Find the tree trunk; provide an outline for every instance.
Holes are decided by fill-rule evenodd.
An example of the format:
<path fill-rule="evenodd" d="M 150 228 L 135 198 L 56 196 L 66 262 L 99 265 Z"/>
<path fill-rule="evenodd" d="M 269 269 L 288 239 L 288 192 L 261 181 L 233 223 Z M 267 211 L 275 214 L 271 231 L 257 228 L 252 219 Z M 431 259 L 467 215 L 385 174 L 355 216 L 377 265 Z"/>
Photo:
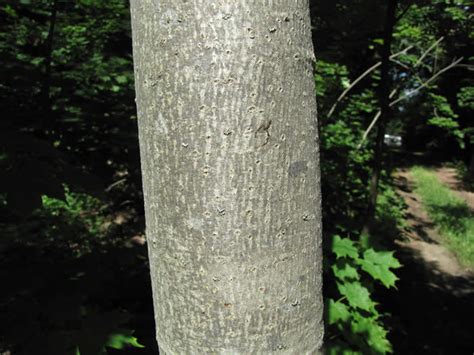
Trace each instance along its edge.
<path fill-rule="evenodd" d="M 320 184 L 316 112 L 313 73 L 314 60 L 308 4 L 306 0 L 290 1 L 220 1 L 132 0 L 131 5 L 139 131 L 149 256 L 152 281 L 157 340 L 162 354 L 246 354 L 279 352 L 283 354 L 317 354 L 322 344 L 323 326 Z"/>
<path fill-rule="evenodd" d="M 58 0 L 53 0 L 51 4 L 51 12 L 49 22 L 49 27 L 45 45 L 44 66 L 44 72 L 41 85 L 41 94 L 42 114 L 43 126 L 46 121 L 51 118 L 49 116 L 51 112 L 52 107 L 51 102 L 51 85 L 52 57 L 54 40 L 56 21 L 57 21 L 58 5 Z"/>
<path fill-rule="evenodd" d="M 468 175 L 469 179 L 474 180 L 474 142 L 471 143 L 470 152 L 471 152 L 470 157 L 470 161 L 468 171 Z"/>
<path fill-rule="evenodd" d="M 390 91 L 391 87 L 390 66 L 390 62 L 391 48 L 393 36 L 393 31 L 396 20 L 396 9 L 398 0 L 388 0 L 387 5 L 387 12 L 384 33 L 384 41 L 381 53 L 381 70 L 379 87 L 378 91 L 381 115 L 378 121 L 374 157 L 373 170 L 370 182 L 368 207 L 366 217 L 365 224 L 362 231 L 362 238 L 365 238 L 372 228 L 375 217 L 379 183 L 382 169 L 382 162 L 384 150 L 384 138 L 386 131 L 386 127 L 390 114 Z"/>

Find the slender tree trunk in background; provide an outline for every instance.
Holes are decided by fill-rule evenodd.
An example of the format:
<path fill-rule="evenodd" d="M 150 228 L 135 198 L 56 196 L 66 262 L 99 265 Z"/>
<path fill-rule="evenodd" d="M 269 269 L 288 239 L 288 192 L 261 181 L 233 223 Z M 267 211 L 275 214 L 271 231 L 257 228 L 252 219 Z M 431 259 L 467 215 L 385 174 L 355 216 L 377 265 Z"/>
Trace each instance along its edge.
<path fill-rule="evenodd" d="M 362 236 L 369 234 L 375 218 L 379 182 L 382 168 L 382 162 L 384 150 L 384 138 L 386 131 L 386 126 L 390 116 L 390 92 L 391 88 L 390 63 L 391 48 L 393 36 L 393 31 L 396 20 L 396 11 L 398 0 L 388 0 L 385 26 L 384 33 L 384 41 L 381 53 L 381 72 L 379 88 L 379 99 L 381 115 L 378 121 L 375 149 L 374 156 L 373 170 L 370 182 L 369 195 L 369 199 L 365 223 L 362 232 Z"/>
<path fill-rule="evenodd" d="M 306 0 L 290 1 L 219 1 L 133 0 L 131 5 L 137 102 L 148 244 L 153 293 L 157 340 L 162 354 L 246 354 L 279 352 L 283 354 L 319 354 L 323 336 L 323 324 L 320 186 L 316 110 L 313 74 L 313 52 L 308 4 Z"/>
<path fill-rule="evenodd" d="M 471 152 L 470 157 L 470 161 L 468 171 L 469 178 L 474 180 L 474 143 L 471 143 L 470 152 Z"/>
<path fill-rule="evenodd" d="M 50 113 L 52 108 L 51 105 L 51 79 L 52 57 L 55 29 L 57 17 L 58 7 L 58 0 L 53 0 L 51 7 L 51 11 L 49 24 L 48 35 L 46 39 L 45 47 L 45 52 L 44 71 L 43 75 L 41 92 L 42 98 L 41 100 L 44 118 L 43 116 L 42 118 L 43 121 L 47 121 L 48 117 L 47 117 Z"/>

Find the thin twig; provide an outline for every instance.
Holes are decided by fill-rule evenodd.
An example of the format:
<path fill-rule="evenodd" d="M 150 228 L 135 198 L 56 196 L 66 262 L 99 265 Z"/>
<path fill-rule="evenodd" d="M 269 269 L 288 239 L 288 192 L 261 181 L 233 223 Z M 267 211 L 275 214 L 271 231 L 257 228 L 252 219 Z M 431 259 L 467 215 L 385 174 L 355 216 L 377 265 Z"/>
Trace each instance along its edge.
<path fill-rule="evenodd" d="M 423 60 L 429 53 L 433 48 L 437 47 L 440 42 L 443 41 L 444 37 L 445 36 L 442 36 L 429 47 L 422 55 L 415 64 L 415 68 L 416 67 L 421 64 Z"/>
<path fill-rule="evenodd" d="M 408 70 L 410 70 L 410 67 L 406 65 L 401 62 L 394 59 L 391 59 L 391 61 L 404 68 Z"/>
<path fill-rule="evenodd" d="M 342 100 L 353 87 L 365 77 L 381 65 L 380 61 L 378 62 L 368 69 L 362 74 L 347 88 L 343 91 L 331 108 L 328 114 L 327 118 L 330 118 L 331 116 L 334 112 L 338 103 Z M 403 50 L 390 56 L 390 59 L 393 59 L 397 57 L 402 54 L 404 54 L 414 46 L 409 46 Z"/>
<path fill-rule="evenodd" d="M 406 6 L 406 7 L 399 15 L 395 20 L 395 24 L 399 22 L 402 17 L 403 19 L 403 17 L 408 11 L 413 4 L 412 3 Z"/>
<path fill-rule="evenodd" d="M 407 93 L 399 98 L 395 100 L 390 103 L 390 107 L 394 106 L 394 105 L 403 100 L 411 96 L 421 90 L 438 77 L 445 72 L 453 68 L 465 58 L 461 57 L 453 62 L 451 64 L 440 70 L 436 73 L 430 78 L 415 89 Z"/>
<path fill-rule="evenodd" d="M 372 121 L 367 129 L 364 133 L 362 137 L 361 141 L 357 147 L 357 150 L 359 150 L 362 146 L 367 138 L 368 135 L 373 128 L 376 123 L 380 117 L 381 115 L 381 110 L 379 110 L 374 117 Z M 390 93 L 389 98 L 391 98 L 396 94 L 397 90 L 398 89 L 395 89 Z"/>
<path fill-rule="evenodd" d="M 474 70 L 474 65 L 464 64 L 460 64 L 456 65 L 459 67 L 463 67 L 468 69 L 469 70 Z"/>
<path fill-rule="evenodd" d="M 395 100 L 390 103 L 390 107 L 403 100 L 407 98 L 413 94 L 419 91 L 426 86 L 440 75 L 450 69 L 456 66 L 459 62 L 463 60 L 463 58 L 460 58 L 444 68 L 439 71 L 429 79 L 420 85 L 419 87 L 403 96 Z M 357 147 L 357 151 L 361 148 L 368 136 L 368 135 L 378 120 L 381 114 L 381 111 L 378 111 L 371 123 L 367 129 L 364 133 L 361 141 Z M 394 96 L 397 90 L 393 90 L 390 95 L 390 99 Z"/>
<path fill-rule="evenodd" d="M 105 190 L 107 192 L 111 191 L 112 189 L 122 183 L 126 182 L 126 178 L 121 178 L 123 179 L 120 179 L 116 181 L 107 187 Z"/>

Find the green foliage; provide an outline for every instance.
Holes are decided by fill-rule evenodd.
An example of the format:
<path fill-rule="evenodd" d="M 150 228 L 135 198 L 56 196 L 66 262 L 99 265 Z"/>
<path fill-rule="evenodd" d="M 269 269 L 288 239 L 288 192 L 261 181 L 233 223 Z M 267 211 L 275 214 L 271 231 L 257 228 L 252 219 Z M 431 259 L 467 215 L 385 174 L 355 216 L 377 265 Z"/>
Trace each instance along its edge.
<path fill-rule="evenodd" d="M 463 103 L 469 101 L 468 87 L 472 86 L 467 67 L 471 59 L 465 57 L 471 42 L 472 30 L 469 25 L 470 8 L 467 2 L 433 1 L 431 4 L 416 1 L 397 25 L 394 34 L 397 50 L 412 46 L 413 48 L 405 55 L 399 57 L 394 69 L 397 73 L 396 84 L 400 90 L 405 92 L 418 88 L 422 89 L 400 105 L 403 111 L 399 115 L 408 146 L 413 149 L 428 149 L 440 155 L 447 151 L 454 155 L 467 148 L 465 137 L 471 134 L 472 124 L 468 107 L 463 107 Z M 464 57 L 461 66 L 457 66 L 437 76 L 441 70 L 460 57 Z M 437 75 L 435 80 L 430 79 Z"/>
<path fill-rule="evenodd" d="M 383 251 L 379 251 L 377 252 L 372 249 L 369 249 L 364 252 L 363 257 L 364 258 L 360 260 L 359 264 L 365 272 L 371 275 L 373 279 L 381 281 L 384 286 L 388 288 L 394 286 L 397 279 L 394 273 L 389 270 L 392 268 L 397 268 L 401 266 L 398 261 L 398 260 L 393 257 L 393 252 Z"/>
<path fill-rule="evenodd" d="M 0 6 L 0 54 L 2 58 L 0 94 L 3 98 L 0 108 L 3 117 L 9 117 L 1 122 L 0 153 L 7 153 L 7 160 L 2 164 L 7 176 L 0 176 L 0 189 L 8 191 L 7 200 L 12 214 L 26 215 L 41 206 L 41 196 L 46 195 L 61 198 L 62 183 L 89 193 L 104 189 L 98 178 L 113 181 L 117 172 L 121 172 L 121 178 L 133 176 L 130 186 L 140 183 L 138 174 L 139 164 L 135 116 L 130 29 L 128 3 L 122 0 L 69 2 L 46 0 L 38 0 L 32 4 L 9 1 Z M 50 28 L 54 20 L 55 25 L 53 33 Z M 128 192 L 137 196 L 138 191 Z"/>
<path fill-rule="evenodd" d="M 430 100 L 432 105 L 433 105 L 434 117 L 428 119 L 427 124 L 437 127 L 442 130 L 445 135 L 449 135 L 453 136 L 461 147 L 464 147 L 464 134 L 460 127 L 459 123 L 457 120 L 458 115 L 455 114 L 451 108 L 445 97 L 431 93 L 429 93 Z"/>
<path fill-rule="evenodd" d="M 474 110 L 474 86 L 467 86 L 461 88 L 457 95 L 458 105 L 461 109 L 465 111 L 467 115 L 471 115 Z M 467 137 L 468 137 L 467 141 L 472 147 L 474 144 L 474 126 L 471 122 L 471 124 L 464 128 L 461 132 Z"/>
<path fill-rule="evenodd" d="M 332 223 L 326 225 L 327 227 L 335 230 L 340 227 L 350 229 L 355 229 L 366 204 L 368 191 L 366 182 L 370 172 L 369 162 L 371 158 L 370 151 L 363 149 L 357 152 L 357 145 L 362 135 L 357 127 L 351 127 L 341 119 L 321 127 L 320 140 L 321 158 L 322 162 L 321 169 L 322 178 L 321 182 L 323 193 L 326 197 L 323 201 L 323 211 L 325 220 L 338 220 L 338 227 Z M 335 201 L 345 201 L 342 205 Z"/>
<path fill-rule="evenodd" d="M 72 225 L 83 225 L 83 228 L 89 235 L 99 237 L 103 230 L 101 226 L 105 223 L 104 210 L 107 207 L 98 198 L 82 193 L 71 192 L 69 188 L 65 185 L 64 199 L 58 199 L 44 195 L 42 199 L 44 215 L 43 218 L 54 217 L 54 218 L 58 217 L 71 224 Z"/>
<path fill-rule="evenodd" d="M 331 340 L 328 345 L 328 353 L 379 354 L 391 353 L 392 349 L 387 337 L 387 332 L 381 320 L 381 315 L 377 309 L 377 305 L 372 298 L 372 290 L 376 282 L 380 283 L 387 288 L 394 287 L 397 278 L 393 270 L 401 266 L 394 257 L 392 252 L 379 251 L 369 248 L 364 250 L 350 239 L 337 236 L 333 236 L 332 251 L 336 257 L 336 261 L 331 266 L 332 272 L 336 280 L 338 295 L 334 298 L 329 298 L 326 303 L 327 317 L 327 322 L 330 327 L 329 331 L 338 334 L 336 340 Z"/>
<path fill-rule="evenodd" d="M 106 217 L 107 207 L 104 202 L 95 197 L 84 193 L 72 192 L 66 185 L 62 194 L 62 199 L 43 195 L 42 200 L 42 208 L 37 209 L 19 225 L 13 225 L 6 229 L 5 237 L 0 242 L 0 250 L 9 248 L 15 245 L 26 245 L 37 246 L 43 249 L 62 250 L 63 257 L 67 256 L 73 258 L 89 253 L 103 242 L 106 235 L 111 231 L 107 229 Z"/>
<path fill-rule="evenodd" d="M 106 348 L 120 349 L 124 349 L 128 347 L 140 348 L 144 348 L 133 335 L 133 331 L 124 329 L 119 329 L 118 325 L 123 323 L 123 315 L 116 312 L 112 312 L 107 314 L 90 316 L 88 319 L 84 320 L 83 328 L 72 336 L 76 350 L 74 354 L 107 354 Z"/>
<path fill-rule="evenodd" d="M 77 304 L 78 308 L 71 308 L 71 305 L 60 304 L 48 305 L 47 310 L 39 310 L 28 307 L 23 309 L 15 309 L 20 319 L 9 319 L 11 328 L 4 333 L 11 343 L 9 345 L 25 354 L 37 353 L 39 348 L 45 353 L 53 355 L 82 354 L 88 354 L 92 355 L 107 354 L 106 348 L 123 349 L 129 347 L 144 348 L 133 335 L 133 331 L 128 329 L 122 329 L 120 325 L 128 322 L 128 315 L 123 312 L 114 311 L 98 313 L 86 306 Z M 32 312 L 33 316 L 40 317 L 41 321 L 23 319 L 25 310 Z M 13 316 L 7 313 L 7 317 Z M 17 304 L 23 306 L 27 304 Z M 58 300 L 63 302 L 66 300 Z"/>
<path fill-rule="evenodd" d="M 406 218 L 406 204 L 403 198 L 397 194 L 392 182 L 389 180 L 381 183 L 376 209 L 376 219 L 373 228 L 372 234 L 369 238 L 369 245 L 381 246 L 385 240 L 394 240 L 400 237 L 400 233 L 406 226 L 405 220 Z"/>
<path fill-rule="evenodd" d="M 470 266 L 474 266 L 474 214 L 464 200 L 454 194 L 449 188 L 445 186 L 439 181 L 434 173 L 426 169 L 420 167 L 416 167 L 410 170 L 416 182 L 416 191 L 421 197 L 424 205 L 430 217 L 435 223 L 448 246 L 458 255 L 461 261 Z"/>
<path fill-rule="evenodd" d="M 474 108 L 474 87 L 470 86 L 469 87 L 465 87 L 461 88 L 461 89 L 457 95 L 458 101 L 458 105 L 463 108 L 467 108 L 473 110 Z"/>
<path fill-rule="evenodd" d="M 139 343 L 136 337 L 132 336 L 131 333 L 133 332 L 129 331 L 124 334 L 120 333 L 118 333 L 110 335 L 108 340 L 105 346 L 108 347 L 116 349 L 122 349 L 126 347 L 126 346 L 130 346 L 138 348 L 144 348 L 144 346 L 140 344 Z"/>
<path fill-rule="evenodd" d="M 35 353 L 38 348 L 49 354 L 104 354 L 107 347 L 118 349 L 129 347 L 141 347 L 132 331 L 128 329 L 130 321 L 128 314 L 123 309 L 130 308 L 114 299 L 119 295 L 129 297 L 120 284 L 132 284 L 137 277 L 134 270 L 140 270 L 144 277 L 148 277 L 142 261 L 131 249 L 123 249 L 123 237 L 117 234 L 110 224 L 106 206 L 101 200 L 87 194 L 74 192 L 65 186 L 62 199 L 43 196 L 43 206 L 18 225 L 2 224 L 5 233 L 0 241 L 0 274 L 5 290 L 0 297 L 0 313 L 2 317 L 0 350 L 14 350 L 24 354 Z"/>
<path fill-rule="evenodd" d="M 339 238 L 341 237 L 335 235 L 332 249 L 338 259 L 339 258 L 349 256 L 350 258 L 355 259 L 358 257 L 358 251 L 354 244 L 350 239 L 344 238 Z"/>
<path fill-rule="evenodd" d="M 318 97 L 326 97 L 330 95 L 331 99 L 335 101 L 336 97 L 333 97 L 339 90 L 347 88 L 349 84 L 348 71 L 346 67 L 337 63 L 327 62 L 321 59 L 316 62 L 316 73 L 315 77 L 316 91 Z M 329 107 L 324 106 L 331 103 L 331 101 L 326 99 L 319 103 L 320 109 L 328 111 Z"/>

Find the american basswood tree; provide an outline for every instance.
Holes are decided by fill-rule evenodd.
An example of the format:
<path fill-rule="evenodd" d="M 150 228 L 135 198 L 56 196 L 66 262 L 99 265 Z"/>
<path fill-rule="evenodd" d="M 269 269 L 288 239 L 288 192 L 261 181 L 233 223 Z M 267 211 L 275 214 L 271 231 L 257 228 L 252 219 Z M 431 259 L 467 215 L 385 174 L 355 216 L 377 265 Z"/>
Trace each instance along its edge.
<path fill-rule="evenodd" d="M 319 353 L 323 336 L 323 325 L 320 187 L 316 108 L 313 74 L 314 57 L 307 0 L 224 1 L 132 0 L 131 5 L 136 87 L 147 233 L 157 336 L 160 352 L 168 354 L 252 354 L 256 353 L 311 354 Z"/>

